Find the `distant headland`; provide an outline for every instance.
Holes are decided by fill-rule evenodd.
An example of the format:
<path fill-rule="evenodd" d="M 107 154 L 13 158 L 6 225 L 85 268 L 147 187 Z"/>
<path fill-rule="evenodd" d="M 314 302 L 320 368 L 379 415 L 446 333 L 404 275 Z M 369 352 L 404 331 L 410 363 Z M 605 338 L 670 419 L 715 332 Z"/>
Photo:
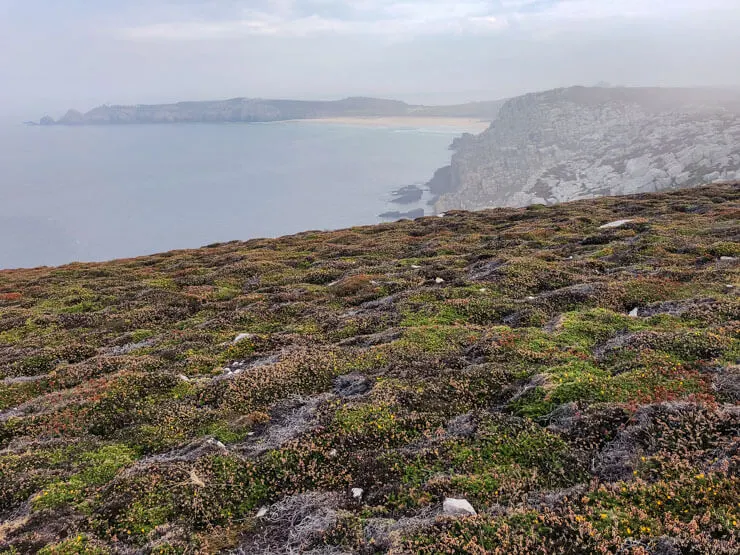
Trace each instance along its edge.
<path fill-rule="evenodd" d="M 39 120 L 38 125 L 96 125 L 184 123 L 243 122 L 265 122 L 299 120 L 323 120 L 334 122 L 346 118 L 350 121 L 362 121 L 372 118 L 392 119 L 403 118 L 412 118 L 417 121 L 439 121 L 449 125 L 451 118 L 470 119 L 489 121 L 495 118 L 504 101 L 489 101 L 443 106 L 412 105 L 401 101 L 364 97 L 354 97 L 331 101 L 276 100 L 253 98 L 239 98 L 215 101 L 194 101 L 152 105 L 103 105 L 84 113 L 71 109 L 57 121 L 48 115 Z"/>

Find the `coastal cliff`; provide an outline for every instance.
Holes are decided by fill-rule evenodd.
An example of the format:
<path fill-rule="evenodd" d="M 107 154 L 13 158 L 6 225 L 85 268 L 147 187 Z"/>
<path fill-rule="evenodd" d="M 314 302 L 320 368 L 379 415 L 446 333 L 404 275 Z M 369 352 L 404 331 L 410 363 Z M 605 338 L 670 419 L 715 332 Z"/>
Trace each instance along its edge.
<path fill-rule="evenodd" d="M 477 136 L 469 135 L 453 144 L 454 153 L 446 180 L 440 182 L 438 175 L 429 188 L 440 195 L 435 205 L 437 211 L 505 206 L 518 207 L 533 204 L 549 204 L 598 196 L 626 194 L 695 186 L 703 183 L 740 178 L 740 93 L 720 90 L 690 89 L 572 87 L 525 95 L 507 101 L 488 130 Z"/>

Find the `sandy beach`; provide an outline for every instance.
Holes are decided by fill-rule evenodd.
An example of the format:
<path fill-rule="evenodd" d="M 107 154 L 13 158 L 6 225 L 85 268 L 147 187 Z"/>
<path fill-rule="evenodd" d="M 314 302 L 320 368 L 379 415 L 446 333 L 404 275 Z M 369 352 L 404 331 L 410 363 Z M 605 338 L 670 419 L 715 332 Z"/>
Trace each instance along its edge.
<path fill-rule="evenodd" d="M 395 116 L 391 117 L 339 117 L 291 120 L 309 124 L 340 124 L 356 126 L 379 127 L 393 127 L 430 128 L 437 127 L 461 129 L 471 133 L 479 133 L 488 128 L 490 122 L 474 118 L 415 116 Z"/>

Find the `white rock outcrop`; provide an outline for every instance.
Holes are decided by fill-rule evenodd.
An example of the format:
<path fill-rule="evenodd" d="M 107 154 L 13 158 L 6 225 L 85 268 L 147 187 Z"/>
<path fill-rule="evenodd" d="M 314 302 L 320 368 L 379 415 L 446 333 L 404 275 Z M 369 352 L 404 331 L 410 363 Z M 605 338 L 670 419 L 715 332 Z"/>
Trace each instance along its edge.
<path fill-rule="evenodd" d="M 599 229 L 609 229 L 618 228 L 632 222 L 634 220 L 626 219 L 622 219 L 624 220 L 619 220 L 607 223 L 603 225 L 599 226 Z"/>
<path fill-rule="evenodd" d="M 446 498 L 443 503 L 443 511 L 445 515 L 454 516 L 470 516 L 478 514 L 469 502 L 465 499 Z"/>

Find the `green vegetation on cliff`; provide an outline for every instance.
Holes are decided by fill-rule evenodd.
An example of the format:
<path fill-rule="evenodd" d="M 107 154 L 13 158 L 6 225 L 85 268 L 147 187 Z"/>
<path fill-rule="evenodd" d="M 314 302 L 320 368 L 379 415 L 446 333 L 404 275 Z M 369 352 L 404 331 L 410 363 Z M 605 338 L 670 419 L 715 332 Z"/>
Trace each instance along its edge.
<path fill-rule="evenodd" d="M 692 190 L 537 207 L 464 213 L 330 232 L 225 244 L 113 262 L 0 272 L 0 553 L 320 553 L 737 553 L 740 548 L 740 408 L 740 282 L 740 186 L 716 185 Z M 452 517 L 441 510 L 446 498 L 467 499 L 478 514 Z"/>

